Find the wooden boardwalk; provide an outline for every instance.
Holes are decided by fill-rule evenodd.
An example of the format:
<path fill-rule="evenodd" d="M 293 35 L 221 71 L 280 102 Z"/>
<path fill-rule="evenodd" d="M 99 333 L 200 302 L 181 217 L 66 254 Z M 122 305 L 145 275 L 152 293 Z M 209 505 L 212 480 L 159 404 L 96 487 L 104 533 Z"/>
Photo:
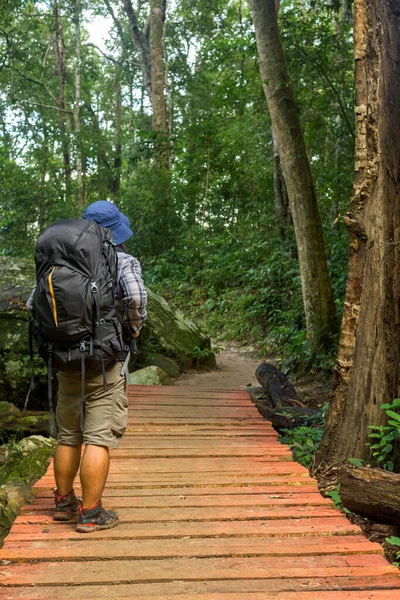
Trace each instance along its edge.
<path fill-rule="evenodd" d="M 119 451 L 114 451 L 104 502 L 105 507 L 117 509 L 122 523 L 117 528 L 86 535 L 76 533 L 74 523 L 52 522 L 52 489 L 54 485 L 52 466 L 37 484 L 35 500 L 21 511 L 0 553 L 0 599 L 80 600 L 110 598 L 149 600 L 390 600 L 400 599 L 400 572 L 383 558 L 380 545 L 368 542 L 355 527 L 321 495 L 306 469 L 292 461 L 290 450 L 277 441 L 277 434 L 261 416 L 244 391 L 199 390 L 187 388 L 130 386 L 129 428 Z"/>

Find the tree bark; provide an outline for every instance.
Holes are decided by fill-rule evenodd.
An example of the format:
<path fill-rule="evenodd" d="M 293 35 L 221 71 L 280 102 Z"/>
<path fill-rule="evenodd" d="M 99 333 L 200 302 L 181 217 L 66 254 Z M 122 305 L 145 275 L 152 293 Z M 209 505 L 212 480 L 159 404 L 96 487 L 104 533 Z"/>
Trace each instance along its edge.
<path fill-rule="evenodd" d="M 114 83 L 115 105 L 115 134 L 114 157 L 113 171 L 112 188 L 112 194 L 114 198 L 118 197 L 120 189 L 121 170 L 122 160 L 122 103 L 121 86 L 119 78 L 120 76 L 120 67 L 117 62 L 115 65 Z"/>
<path fill-rule="evenodd" d="M 151 62 L 151 99 L 153 111 L 152 118 L 152 130 L 155 137 L 154 149 L 155 151 L 154 157 L 156 166 L 164 169 L 168 168 L 168 143 L 166 113 L 165 90 L 164 49 L 164 24 L 165 14 L 163 10 L 163 0 L 150 0 L 150 40 Z"/>
<path fill-rule="evenodd" d="M 54 46 L 57 70 L 59 82 L 59 94 L 58 98 L 59 114 L 59 122 L 61 142 L 63 157 L 64 174 L 65 184 L 65 196 L 67 201 L 69 200 L 71 191 L 71 168 L 70 145 L 69 134 L 70 136 L 70 117 L 67 113 L 67 107 L 65 97 L 66 74 L 65 53 L 65 47 L 63 29 L 58 0 L 53 0 L 53 14 L 55 30 L 54 41 Z"/>
<path fill-rule="evenodd" d="M 335 367 L 333 393 L 325 431 L 316 459 L 317 473 L 333 477 L 337 475 L 336 469 L 350 457 L 368 458 L 369 451 L 366 445 L 369 426 L 385 424 L 386 416 L 380 405 L 393 400 L 399 393 L 400 326 L 399 302 L 400 294 L 400 181 L 399 177 L 400 133 L 397 125 L 400 119 L 400 96 L 398 92 L 398 82 L 400 78 L 400 14 L 390 0 L 355 0 L 355 11 L 356 139 L 355 178 L 351 205 L 345 221 L 349 232 L 349 253 L 348 278 L 338 355 Z"/>
<path fill-rule="evenodd" d="M 352 467 L 345 465 L 340 471 L 340 495 L 344 506 L 351 511 L 361 516 L 375 521 L 379 523 L 386 523 L 398 525 L 400 520 L 400 475 L 389 472 L 382 469 L 376 469 L 369 467 Z"/>
<path fill-rule="evenodd" d="M 352 22 L 353 20 L 353 14 L 352 10 L 353 0 L 342 0 L 342 17 L 341 15 L 342 20 L 348 22 Z"/>
<path fill-rule="evenodd" d="M 78 209 L 83 212 L 84 204 L 83 173 L 81 138 L 80 108 L 81 94 L 81 83 L 80 79 L 81 75 L 81 40 L 80 27 L 81 5 L 81 0 L 76 0 L 75 11 L 75 50 L 76 54 L 75 59 L 75 103 L 73 112 L 74 118 L 74 127 L 76 147 L 76 170 L 78 197 Z"/>
<path fill-rule="evenodd" d="M 133 45 L 138 54 L 139 63 L 142 73 L 144 87 L 150 99 L 152 95 L 151 90 L 152 85 L 151 64 L 151 56 L 148 41 L 144 33 L 139 27 L 135 13 L 132 4 L 131 0 L 124 0 L 124 7 L 129 20 Z"/>
<path fill-rule="evenodd" d="M 274 184 L 275 215 L 282 241 L 286 242 L 288 235 L 287 229 L 293 225 L 289 205 L 289 200 L 284 176 L 281 165 L 281 161 L 275 136 L 272 127 L 271 129 L 272 133 L 273 149 Z"/>
<path fill-rule="evenodd" d="M 256 377 L 259 383 L 261 384 L 265 391 L 266 398 L 274 408 L 282 406 L 282 402 L 289 400 L 297 401 L 297 393 L 294 387 L 283 372 L 279 370 L 276 366 L 270 363 L 261 363 L 256 371 Z"/>
<path fill-rule="evenodd" d="M 298 250 L 298 254 L 308 341 L 312 352 L 316 353 L 322 345 L 330 343 L 331 334 L 336 328 L 336 321 L 334 299 L 328 271 L 322 229 L 308 159 L 295 101 L 287 70 L 278 28 L 275 0 L 250 0 L 255 30 L 261 76 L 281 159 L 287 187 Z"/>

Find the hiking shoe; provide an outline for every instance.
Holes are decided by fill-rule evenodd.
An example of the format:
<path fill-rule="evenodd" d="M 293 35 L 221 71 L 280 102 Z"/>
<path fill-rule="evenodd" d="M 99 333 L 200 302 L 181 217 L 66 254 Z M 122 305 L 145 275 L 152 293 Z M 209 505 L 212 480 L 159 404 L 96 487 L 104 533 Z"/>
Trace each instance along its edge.
<path fill-rule="evenodd" d="M 69 494 L 63 496 L 58 494 L 56 489 L 54 490 L 55 506 L 55 511 L 53 517 L 54 520 L 59 521 L 69 521 L 74 515 L 78 511 L 80 504 L 80 500 L 76 496 L 74 490 L 70 490 Z"/>
<path fill-rule="evenodd" d="M 79 511 L 78 524 L 76 530 L 82 533 L 87 533 L 105 529 L 113 528 L 119 524 L 118 515 L 112 510 L 105 510 L 102 506 L 101 499 L 97 504 L 87 510 L 80 506 Z"/>

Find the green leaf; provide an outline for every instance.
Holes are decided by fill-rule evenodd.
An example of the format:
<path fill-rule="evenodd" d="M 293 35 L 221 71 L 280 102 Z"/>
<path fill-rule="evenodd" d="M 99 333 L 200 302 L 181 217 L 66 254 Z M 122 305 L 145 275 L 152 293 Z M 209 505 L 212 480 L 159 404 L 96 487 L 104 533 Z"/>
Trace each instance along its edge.
<path fill-rule="evenodd" d="M 396 545 L 400 546 L 400 538 L 395 536 L 391 536 L 391 537 L 385 539 L 386 542 L 392 545 Z"/>
<path fill-rule="evenodd" d="M 388 416 L 400 423 L 400 415 L 395 412 L 391 410 L 387 410 L 386 413 Z"/>
<path fill-rule="evenodd" d="M 355 465 L 356 466 L 361 466 L 365 463 L 364 462 L 362 459 L 358 458 L 350 458 L 346 460 L 351 464 Z"/>

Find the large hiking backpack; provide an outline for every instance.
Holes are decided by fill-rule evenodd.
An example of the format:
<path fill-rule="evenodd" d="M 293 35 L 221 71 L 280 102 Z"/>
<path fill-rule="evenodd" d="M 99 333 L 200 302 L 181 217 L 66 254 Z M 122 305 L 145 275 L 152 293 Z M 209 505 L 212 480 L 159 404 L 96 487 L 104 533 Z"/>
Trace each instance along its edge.
<path fill-rule="evenodd" d="M 35 255 L 37 285 L 33 297 L 33 335 L 37 341 L 39 353 L 48 364 L 50 413 L 52 418 L 51 381 L 53 367 L 65 371 L 81 371 L 83 402 L 85 372 L 87 368 L 93 371 L 103 371 L 104 385 L 107 386 L 105 372 L 108 366 L 119 359 L 123 350 L 122 331 L 115 304 L 115 297 L 117 274 L 117 255 L 110 230 L 100 227 L 95 221 L 82 219 L 71 219 L 57 222 L 47 228 L 38 238 Z"/>

